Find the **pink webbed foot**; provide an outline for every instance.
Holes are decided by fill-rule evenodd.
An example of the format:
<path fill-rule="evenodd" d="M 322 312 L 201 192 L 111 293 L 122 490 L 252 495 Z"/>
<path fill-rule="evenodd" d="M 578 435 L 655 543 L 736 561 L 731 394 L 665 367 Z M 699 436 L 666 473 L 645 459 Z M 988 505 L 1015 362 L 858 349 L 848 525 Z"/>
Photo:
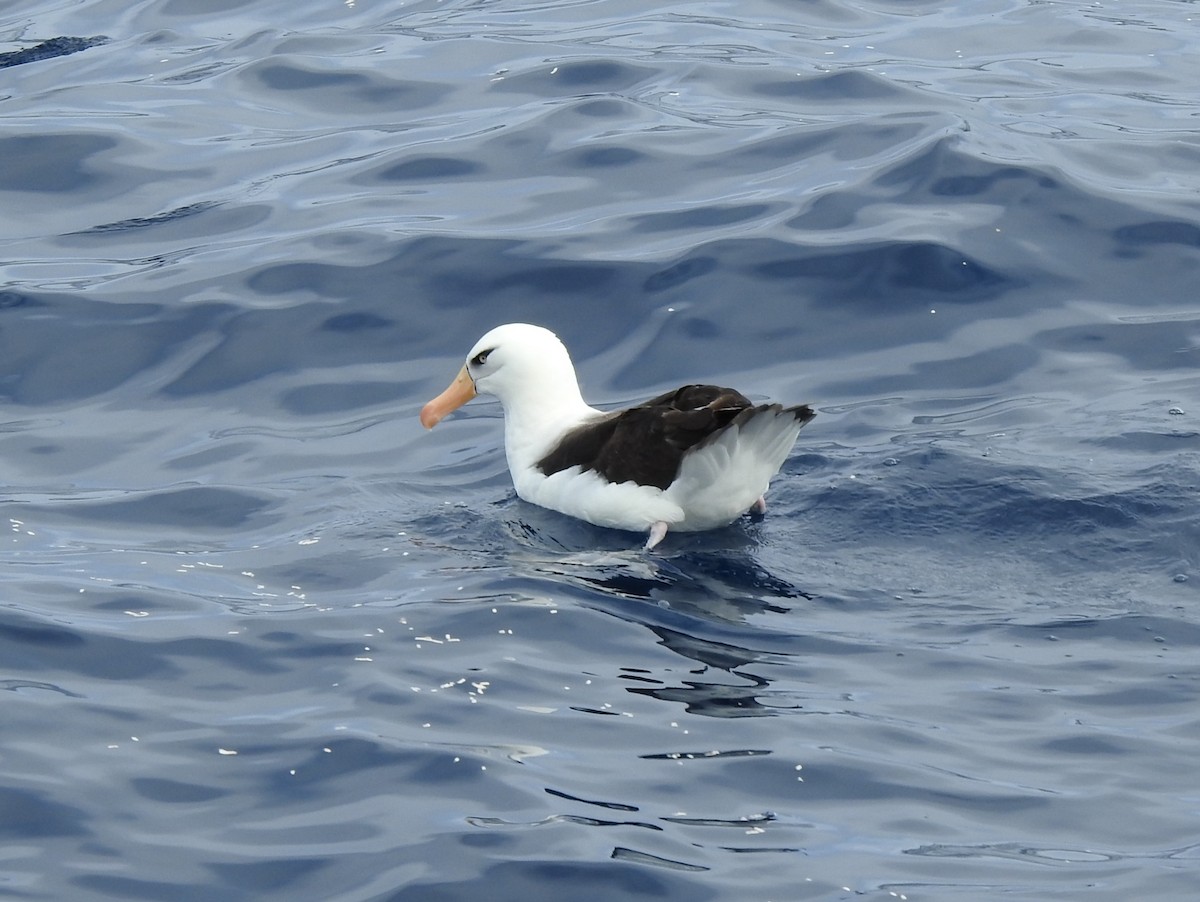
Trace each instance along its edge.
<path fill-rule="evenodd" d="M 657 521 L 650 528 L 648 538 L 645 547 L 646 551 L 652 550 L 657 544 L 659 544 L 666 535 L 668 530 L 668 524 L 664 521 Z"/>
<path fill-rule="evenodd" d="M 767 509 L 765 498 L 765 495 L 761 495 L 753 504 L 750 510 L 753 513 L 759 515 L 764 515 Z"/>

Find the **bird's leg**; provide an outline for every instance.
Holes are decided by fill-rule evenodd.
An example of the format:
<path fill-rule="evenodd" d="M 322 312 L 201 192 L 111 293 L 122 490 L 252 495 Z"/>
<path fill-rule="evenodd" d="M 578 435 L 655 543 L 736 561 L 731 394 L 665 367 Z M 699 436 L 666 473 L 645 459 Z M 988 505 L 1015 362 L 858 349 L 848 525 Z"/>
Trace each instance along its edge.
<path fill-rule="evenodd" d="M 645 546 L 646 551 L 652 550 L 666 535 L 668 530 L 668 523 L 664 521 L 656 521 L 650 528 L 647 542 Z"/>
<path fill-rule="evenodd" d="M 765 495 L 761 495 L 754 503 L 751 508 L 752 512 L 759 515 L 765 515 L 767 507 L 765 499 Z"/>

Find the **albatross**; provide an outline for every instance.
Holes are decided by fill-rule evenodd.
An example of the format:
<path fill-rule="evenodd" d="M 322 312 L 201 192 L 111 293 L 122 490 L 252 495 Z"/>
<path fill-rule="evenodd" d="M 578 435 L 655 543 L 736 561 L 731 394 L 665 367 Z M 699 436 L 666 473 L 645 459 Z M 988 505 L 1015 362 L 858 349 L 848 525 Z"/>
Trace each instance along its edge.
<path fill-rule="evenodd" d="M 764 513 L 767 484 L 784 463 L 802 427 L 816 415 L 809 405 L 755 404 L 735 390 L 713 385 L 688 384 L 627 409 L 604 413 L 585 403 L 568 350 L 552 331 L 536 325 L 514 323 L 495 327 L 478 340 L 449 388 L 422 407 L 419 420 L 427 430 L 480 393 L 495 395 L 503 406 L 506 457 L 516 493 L 521 499 L 601 526 L 647 533 L 646 550 L 654 549 L 669 531 L 702 531 L 727 525 L 749 511 Z"/>

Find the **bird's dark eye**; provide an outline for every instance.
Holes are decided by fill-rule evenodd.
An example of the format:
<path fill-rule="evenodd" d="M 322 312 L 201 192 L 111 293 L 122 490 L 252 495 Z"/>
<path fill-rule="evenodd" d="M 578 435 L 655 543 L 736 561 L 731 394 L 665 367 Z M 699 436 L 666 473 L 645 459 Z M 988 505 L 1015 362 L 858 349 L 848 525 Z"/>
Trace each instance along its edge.
<path fill-rule="evenodd" d="M 484 365 L 493 349 L 487 349 L 476 354 L 471 360 L 471 364 L 474 366 L 480 366 Z"/>

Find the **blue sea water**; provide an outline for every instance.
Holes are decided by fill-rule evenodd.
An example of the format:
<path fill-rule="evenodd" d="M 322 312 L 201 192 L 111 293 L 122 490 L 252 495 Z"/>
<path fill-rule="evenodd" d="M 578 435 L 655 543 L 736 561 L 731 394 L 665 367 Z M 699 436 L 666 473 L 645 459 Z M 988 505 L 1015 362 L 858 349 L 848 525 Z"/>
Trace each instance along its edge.
<path fill-rule="evenodd" d="M 0 898 L 24 900 L 687 900 L 1193 900 L 1200 873 L 1200 99 L 1196 87 L 1200 5 L 1179 0 L 695 2 L 428 0 L 47 0 L 0 4 L 0 331 Z M 508 320 L 547 324 L 572 348 L 589 401 L 618 406 L 697 379 L 734 385 L 753 397 L 812 403 L 818 411 L 771 490 L 768 515 L 707 534 L 672 535 L 651 555 L 636 535 L 599 529 L 517 501 L 505 467 L 499 406 L 483 398 L 427 434 L 415 418 L 484 330 Z"/>

